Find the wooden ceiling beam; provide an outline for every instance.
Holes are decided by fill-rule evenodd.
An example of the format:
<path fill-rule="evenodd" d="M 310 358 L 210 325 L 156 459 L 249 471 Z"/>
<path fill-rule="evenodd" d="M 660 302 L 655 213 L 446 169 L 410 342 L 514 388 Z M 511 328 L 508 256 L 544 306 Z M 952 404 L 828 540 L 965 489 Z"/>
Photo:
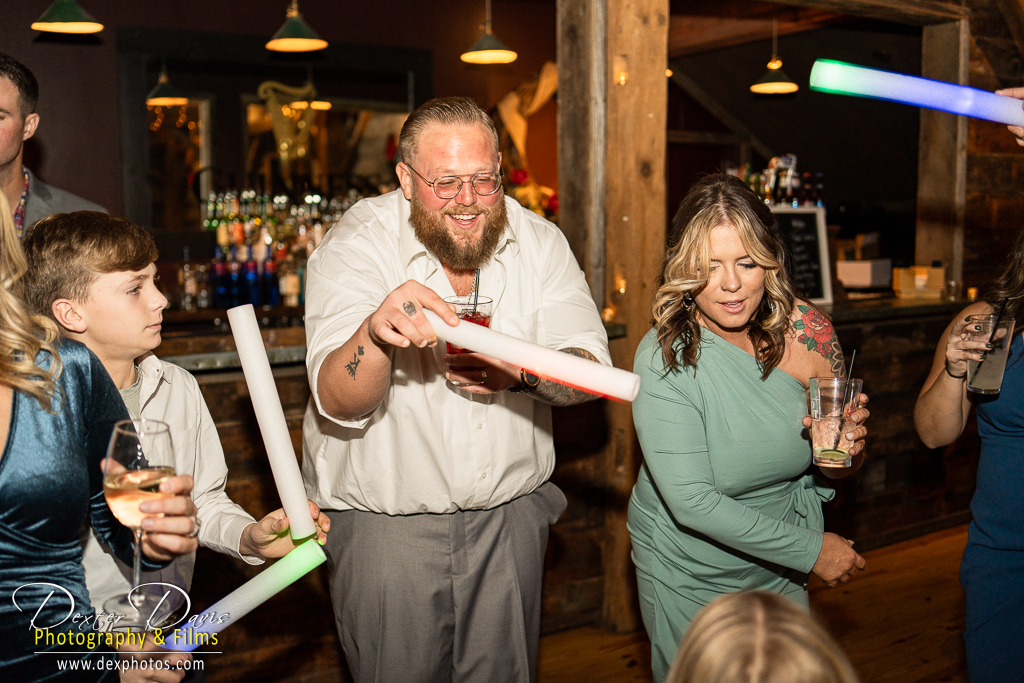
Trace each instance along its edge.
<path fill-rule="evenodd" d="M 970 10 L 958 4 L 936 0 L 767 0 L 776 4 L 806 8 L 898 23 L 923 26 L 950 22 L 969 18 Z"/>
<path fill-rule="evenodd" d="M 674 15 L 670 18 L 668 51 L 671 58 L 679 57 L 711 50 L 772 39 L 772 19 L 741 19 L 721 17 L 686 15 Z M 809 31 L 826 26 L 850 21 L 850 17 L 828 12 L 811 11 L 798 13 L 795 19 L 792 12 L 778 19 L 778 35 L 785 35 Z"/>

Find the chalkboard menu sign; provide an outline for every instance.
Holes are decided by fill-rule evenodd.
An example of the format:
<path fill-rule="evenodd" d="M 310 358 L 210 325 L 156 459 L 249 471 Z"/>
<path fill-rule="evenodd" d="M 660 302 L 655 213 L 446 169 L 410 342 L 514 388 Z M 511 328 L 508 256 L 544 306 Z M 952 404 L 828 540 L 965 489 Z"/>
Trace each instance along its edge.
<path fill-rule="evenodd" d="M 816 207 L 796 208 L 780 206 L 772 208 L 778 228 L 782 235 L 790 252 L 790 272 L 794 283 L 800 292 L 816 304 L 832 304 L 831 276 L 829 262 L 824 208 Z"/>

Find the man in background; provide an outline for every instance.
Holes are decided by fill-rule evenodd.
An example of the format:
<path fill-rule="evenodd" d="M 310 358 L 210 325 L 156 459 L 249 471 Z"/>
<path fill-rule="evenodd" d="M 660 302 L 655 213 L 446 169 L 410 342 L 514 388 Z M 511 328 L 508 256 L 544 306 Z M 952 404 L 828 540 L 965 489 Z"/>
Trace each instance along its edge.
<path fill-rule="evenodd" d="M 35 111 L 39 95 L 38 83 L 31 71 L 9 55 L 0 52 L 0 187 L 12 209 L 16 228 L 20 237 L 22 230 L 39 219 L 53 214 L 81 210 L 106 211 L 101 206 L 70 193 L 44 184 L 23 164 L 24 142 L 33 136 L 37 129 L 40 117 Z"/>

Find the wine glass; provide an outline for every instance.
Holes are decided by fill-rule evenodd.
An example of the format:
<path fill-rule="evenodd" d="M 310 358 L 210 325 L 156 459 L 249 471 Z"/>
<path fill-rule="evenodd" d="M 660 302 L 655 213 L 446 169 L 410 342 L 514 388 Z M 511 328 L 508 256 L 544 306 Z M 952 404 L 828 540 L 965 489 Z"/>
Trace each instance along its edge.
<path fill-rule="evenodd" d="M 127 595 L 110 598 L 104 605 L 104 611 L 122 616 L 116 627 L 144 630 L 160 625 L 178 605 L 171 605 L 162 592 L 139 589 L 141 574 L 141 523 L 146 514 L 140 511 L 139 506 L 144 501 L 171 497 L 171 494 L 160 491 L 160 484 L 176 474 L 173 467 L 173 449 L 169 426 L 159 420 L 140 419 L 117 421 L 113 430 L 104 462 L 104 494 L 110 510 L 120 522 L 134 531 L 135 538 L 132 589 Z"/>

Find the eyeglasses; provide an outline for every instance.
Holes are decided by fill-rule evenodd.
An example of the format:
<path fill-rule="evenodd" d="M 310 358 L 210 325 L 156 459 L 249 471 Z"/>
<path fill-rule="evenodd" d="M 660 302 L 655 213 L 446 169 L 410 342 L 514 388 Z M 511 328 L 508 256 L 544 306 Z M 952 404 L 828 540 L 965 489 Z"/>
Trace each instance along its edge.
<path fill-rule="evenodd" d="M 463 180 L 458 176 L 451 175 L 438 177 L 433 181 L 428 180 L 410 165 L 405 165 L 426 184 L 431 186 L 436 196 L 442 199 L 451 199 L 459 194 L 464 184 Z M 500 190 L 502 173 L 497 173 L 479 173 L 471 176 L 469 181 L 477 195 L 488 196 Z"/>

